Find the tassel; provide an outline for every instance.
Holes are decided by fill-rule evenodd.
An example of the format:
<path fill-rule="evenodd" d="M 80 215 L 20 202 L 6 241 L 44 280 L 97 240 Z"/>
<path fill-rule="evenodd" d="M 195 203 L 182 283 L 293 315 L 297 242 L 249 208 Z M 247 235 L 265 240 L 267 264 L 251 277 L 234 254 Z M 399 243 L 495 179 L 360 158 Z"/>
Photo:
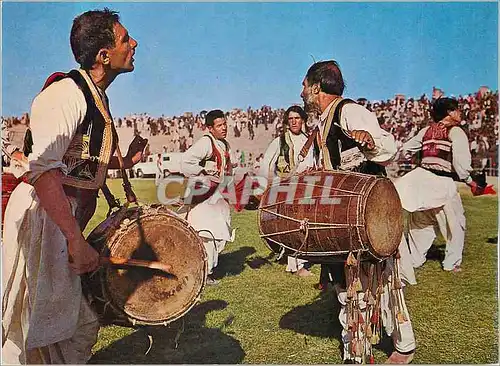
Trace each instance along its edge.
<path fill-rule="evenodd" d="M 372 296 L 371 292 L 369 292 L 368 297 L 368 299 L 367 304 L 371 306 L 373 306 L 375 303 L 375 299 L 373 295 Z"/>
<path fill-rule="evenodd" d="M 371 325 L 368 325 L 366 328 L 366 337 L 371 340 L 371 338 L 373 334 Z"/>
<path fill-rule="evenodd" d="M 348 322 L 348 326 L 347 324 L 349 330 L 354 330 L 355 328 L 356 323 L 355 322 L 353 318 L 349 318 Z"/>
<path fill-rule="evenodd" d="M 347 258 L 346 263 L 347 266 L 356 266 L 357 264 L 357 262 L 352 252 L 350 252 Z"/>
<path fill-rule="evenodd" d="M 353 299 L 355 297 L 356 293 L 356 292 L 353 285 L 351 285 L 353 284 L 349 285 L 347 292 L 347 298 L 349 299 Z"/>
<path fill-rule="evenodd" d="M 347 338 L 350 343 L 354 338 L 354 334 L 352 330 L 349 330 L 347 333 Z"/>
<path fill-rule="evenodd" d="M 357 351 L 357 343 L 355 339 L 353 339 L 352 341 L 351 339 L 350 346 L 350 352 L 352 355 L 356 355 Z"/>
<path fill-rule="evenodd" d="M 355 353 L 356 357 L 361 357 L 363 354 L 362 345 L 362 341 L 360 340 L 356 340 L 355 342 L 356 346 Z"/>
<path fill-rule="evenodd" d="M 374 312 L 371 317 L 370 321 L 371 323 L 376 325 L 377 323 L 378 325 L 379 319 L 379 313 L 378 311 L 374 311 Z"/>
<path fill-rule="evenodd" d="M 366 303 L 368 303 L 370 292 L 369 288 L 367 291 L 366 290 L 363 297 L 363 301 Z"/>
<path fill-rule="evenodd" d="M 363 288 L 362 290 L 362 285 L 360 280 L 358 276 L 354 281 L 353 283 L 354 289 L 357 292 L 362 292 Z"/>
<path fill-rule="evenodd" d="M 370 355 L 369 362 L 371 364 L 375 364 L 374 356 L 372 355 Z"/>
<path fill-rule="evenodd" d="M 379 335 L 375 332 L 372 336 L 370 340 L 370 343 L 373 345 L 375 345 L 379 343 L 380 339 Z"/>
<path fill-rule="evenodd" d="M 361 325 L 363 325 L 365 322 L 362 314 L 361 311 L 358 311 L 358 323 Z"/>

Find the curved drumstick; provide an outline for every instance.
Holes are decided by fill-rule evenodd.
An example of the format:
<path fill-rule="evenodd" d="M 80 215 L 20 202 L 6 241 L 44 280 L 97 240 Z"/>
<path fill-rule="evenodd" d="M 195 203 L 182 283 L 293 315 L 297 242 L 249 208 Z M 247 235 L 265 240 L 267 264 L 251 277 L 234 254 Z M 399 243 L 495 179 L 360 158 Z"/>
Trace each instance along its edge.
<path fill-rule="evenodd" d="M 130 259 L 119 257 L 114 257 L 112 256 L 108 257 L 104 257 L 100 256 L 100 265 L 123 265 L 156 269 L 163 271 L 167 273 L 172 274 L 172 266 L 158 261 L 150 261 L 146 260 L 134 259 L 130 258 Z"/>

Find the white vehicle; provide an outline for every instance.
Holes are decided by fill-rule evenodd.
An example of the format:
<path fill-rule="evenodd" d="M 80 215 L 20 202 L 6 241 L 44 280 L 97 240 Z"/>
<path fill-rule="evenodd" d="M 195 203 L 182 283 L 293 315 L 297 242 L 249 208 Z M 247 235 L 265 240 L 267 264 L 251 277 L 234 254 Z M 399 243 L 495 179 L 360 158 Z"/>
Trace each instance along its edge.
<path fill-rule="evenodd" d="M 152 154 L 147 157 L 145 162 L 141 162 L 136 164 L 133 168 L 134 174 L 137 178 L 142 178 L 148 176 L 155 176 L 158 170 L 157 165 L 157 158 L 158 154 Z M 163 153 L 161 157 L 161 170 L 164 177 L 174 172 L 179 172 L 181 163 L 182 153 Z"/>

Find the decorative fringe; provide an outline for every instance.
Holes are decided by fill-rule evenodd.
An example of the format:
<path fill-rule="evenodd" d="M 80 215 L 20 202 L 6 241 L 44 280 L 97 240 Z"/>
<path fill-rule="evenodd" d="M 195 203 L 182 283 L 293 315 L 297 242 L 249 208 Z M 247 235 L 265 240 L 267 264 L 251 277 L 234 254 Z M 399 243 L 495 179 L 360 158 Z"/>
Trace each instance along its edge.
<path fill-rule="evenodd" d="M 380 341 L 380 337 L 378 333 L 376 331 L 372 336 L 370 340 L 371 345 L 375 345 L 379 343 Z"/>
<path fill-rule="evenodd" d="M 368 323 L 368 326 L 366 328 L 366 335 L 367 339 L 371 340 L 372 335 L 373 337 L 372 327 L 370 323 Z"/>
<path fill-rule="evenodd" d="M 362 292 L 363 290 L 361 282 L 359 278 L 360 277 L 356 277 L 353 283 L 354 291 L 358 292 Z"/>
<path fill-rule="evenodd" d="M 357 265 L 357 261 L 353 254 L 353 252 L 349 252 L 349 254 L 346 261 L 346 265 L 349 266 L 355 266 Z"/>

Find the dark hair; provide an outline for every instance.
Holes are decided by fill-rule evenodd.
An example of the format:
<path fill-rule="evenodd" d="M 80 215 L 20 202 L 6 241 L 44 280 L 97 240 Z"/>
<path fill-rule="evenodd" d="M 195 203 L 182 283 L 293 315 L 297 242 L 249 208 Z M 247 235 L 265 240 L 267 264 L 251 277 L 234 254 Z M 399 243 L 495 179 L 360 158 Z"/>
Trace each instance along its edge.
<path fill-rule="evenodd" d="M 212 110 L 206 114 L 205 119 L 205 125 L 208 127 L 213 127 L 215 119 L 221 118 L 225 118 L 225 115 L 223 111 L 218 109 L 214 110 Z"/>
<path fill-rule="evenodd" d="M 73 22 L 70 37 L 71 48 L 75 59 L 83 69 L 89 69 L 94 65 L 96 56 L 101 48 L 111 48 L 115 46 L 115 42 L 114 25 L 119 22 L 119 16 L 117 12 L 105 8 L 102 10 L 96 10 L 88 11 L 76 17 Z"/>
<path fill-rule="evenodd" d="M 435 100 L 432 106 L 432 110 L 431 114 L 434 121 L 438 122 L 445 118 L 448 114 L 450 112 L 458 109 L 458 101 L 451 98 L 442 97 Z"/>
<path fill-rule="evenodd" d="M 293 105 L 286 110 L 283 117 L 283 126 L 288 126 L 288 119 L 290 112 L 293 112 L 298 113 L 304 122 L 304 125 L 308 118 L 307 114 L 302 107 L 297 105 Z M 283 131 L 285 130 L 284 128 Z"/>
<path fill-rule="evenodd" d="M 345 86 L 341 71 L 337 62 L 333 60 L 328 61 L 323 61 L 314 63 L 307 72 L 306 77 L 309 86 L 319 83 L 321 91 L 328 94 L 342 96 Z"/>

